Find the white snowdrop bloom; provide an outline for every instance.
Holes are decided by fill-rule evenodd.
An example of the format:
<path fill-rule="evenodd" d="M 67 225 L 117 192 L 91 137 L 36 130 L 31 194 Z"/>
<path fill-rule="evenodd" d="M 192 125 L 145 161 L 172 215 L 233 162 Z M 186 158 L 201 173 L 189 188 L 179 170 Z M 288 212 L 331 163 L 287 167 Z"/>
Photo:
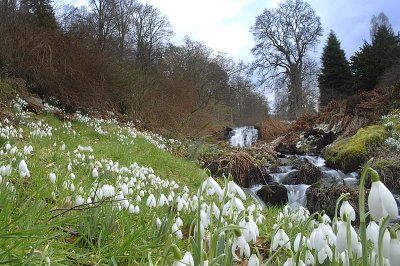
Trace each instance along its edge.
<path fill-rule="evenodd" d="M 219 217 L 221 214 L 221 212 L 218 207 L 215 203 L 214 201 L 211 206 L 211 207 L 213 211 L 213 215 L 214 213 L 215 218 L 219 219 Z"/>
<path fill-rule="evenodd" d="M 71 192 L 74 192 L 75 191 L 75 187 L 74 183 L 71 182 L 70 187 Z"/>
<path fill-rule="evenodd" d="M 396 202 L 391 192 L 387 188 L 381 181 L 373 181 L 371 187 L 368 199 L 368 203 L 370 214 L 373 220 L 378 221 L 382 218 L 389 216 L 393 219 L 398 219 L 398 210 Z"/>
<path fill-rule="evenodd" d="M 343 221 L 344 219 L 344 214 L 347 214 L 348 218 L 352 221 L 355 221 L 356 216 L 354 208 L 351 205 L 347 200 L 344 200 L 340 208 L 340 216 Z"/>
<path fill-rule="evenodd" d="M 150 208 L 155 207 L 156 207 L 156 200 L 153 194 L 150 194 L 146 201 L 146 206 Z"/>
<path fill-rule="evenodd" d="M 374 249 L 377 254 L 378 252 L 378 247 L 379 231 L 380 229 L 378 225 L 373 221 L 371 221 L 367 227 L 366 230 L 366 235 L 367 239 L 372 241 L 374 245 Z M 390 234 L 389 232 L 386 228 L 385 230 L 382 243 L 384 255 L 385 257 L 389 257 L 390 243 Z"/>
<path fill-rule="evenodd" d="M 294 266 L 295 264 L 292 257 L 289 257 L 285 262 L 283 265 L 284 266 Z"/>
<path fill-rule="evenodd" d="M 50 266 L 51 265 L 51 261 L 49 257 L 47 255 L 45 258 L 45 262 L 47 266 Z"/>
<path fill-rule="evenodd" d="M 208 227 L 210 223 L 210 219 L 208 218 L 210 218 L 204 210 L 202 210 L 204 209 L 200 210 L 200 214 L 201 222 L 205 229 L 206 228 Z"/>
<path fill-rule="evenodd" d="M 6 165 L 8 166 L 1 166 L 0 169 L 0 175 L 5 176 L 9 176 L 11 173 L 11 165 Z"/>
<path fill-rule="evenodd" d="M 323 223 L 320 223 L 315 231 L 314 242 L 315 248 L 319 251 L 326 245 L 332 245 L 336 244 L 336 237 L 331 228 L 327 225 Z"/>
<path fill-rule="evenodd" d="M 243 237 L 245 236 L 242 236 L 235 238 L 234 242 L 232 246 L 232 253 L 235 257 L 236 249 L 237 248 L 239 248 L 239 252 L 240 256 L 243 256 L 250 257 L 251 253 L 250 247 L 245 238 Z"/>
<path fill-rule="evenodd" d="M 93 168 L 92 172 L 92 176 L 93 178 L 97 178 L 99 174 L 98 175 L 98 171 L 97 168 Z"/>
<path fill-rule="evenodd" d="M 390 241 L 389 254 L 389 258 L 390 266 L 399 266 L 400 264 L 400 243 L 399 239 L 395 238 L 391 238 Z"/>
<path fill-rule="evenodd" d="M 7 143 L 5 146 L 6 151 L 9 151 L 12 147 L 10 143 Z"/>
<path fill-rule="evenodd" d="M 30 173 L 29 171 L 26 163 L 25 160 L 21 160 L 19 165 L 19 169 L 20 177 L 30 177 Z"/>
<path fill-rule="evenodd" d="M 179 230 L 175 232 L 175 236 L 179 239 L 182 239 L 183 238 L 183 234 L 181 230 Z"/>
<path fill-rule="evenodd" d="M 292 248 L 291 247 L 290 241 L 288 236 L 283 229 L 279 229 L 275 235 L 273 239 L 272 248 L 273 251 L 277 249 L 279 245 L 280 246 L 284 246 L 288 249 Z"/>
<path fill-rule="evenodd" d="M 91 197 L 88 197 L 86 201 L 88 203 L 86 204 L 91 204 L 92 202 L 92 201 Z"/>
<path fill-rule="evenodd" d="M 75 174 L 73 173 L 70 174 L 70 179 L 73 180 L 76 178 Z"/>
<path fill-rule="evenodd" d="M 115 195 L 115 190 L 114 186 L 106 184 L 104 185 L 103 186 L 101 192 L 102 190 L 102 196 L 107 197 L 111 197 Z"/>
<path fill-rule="evenodd" d="M 3 180 L 1 174 L 0 177 L 0 184 L 2 184 Z"/>
<path fill-rule="evenodd" d="M 140 213 L 140 209 L 138 205 L 136 205 L 134 211 L 135 214 L 139 214 Z"/>
<path fill-rule="evenodd" d="M 339 225 L 339 229 L 338 229 L 336 245 L 338 252 L 341 253 L 351 248 L 354 254 L 358 252 L 358 237 L 356 232 L 352 226 L 350 224 L 350 233 L 351 247 L 348 246 L 347 237 L 347 223 L 342 221 Z"/>
<path fill-rule="evenodd" d="M 76 205 L 80 205 L 84 204 L 84 200 L 82 196 L 79 195 L 77 196 L 75 201 Z"/>
<path fill-rule="evenodd" d="M 254 254 L 252 254 L 249 259 L 248 262 L 248 266 L 259 266 L 260 264 L 258 257 Z"/>
<path fill-rule="evenodd" d="M 164 207 L 162 206 L 167 205 L 168 207 L 169 203 L 168 200 L 164 194 L 161 194 L 158 202 L 159 207 Z"/>
<path fill-rule="evenodd" d="M 237 193 L 240 197 L 242 200 L 246 200 L 246 196 L 244 192 L 235 182 L 231 181 L 229 181 L 228 184 L 228 194 L 227 192 L 228 197 L 233 198 L 236 194 Z"/>
<path fill-rule="evenodd" d="M 139 194 L 141 198 L 142 197 L 143 197 L 145 193 L 144 190 L 140 190 Z M 139 187 L 139 189 L 140 189 L 140 188 Z"/>
<path fill-rule="evenodd" d="M 179 217 L 177 217 L 176 220 L 176 222 L 175 222 L 178 227 L 181 228 L 179 227 L 183 226 L 183 222 L 181 218 Z"/>
<path fill-rule="evenodd" d="M 303 246 L 305 243 L 306 239 L 305 235 L 301 234 L 303 233 L 298 233 L 296 236 L 296 237 L 293 244 L 294 246 L 294 251 L 297 252 L 298 252 L 300 245 Z"/>
<path fill-rule="evenodd" d="M 258 224 L 262 224 L 263 222 L 263 220 L 267 219 L 261 214 L 259 214 L 255 222 Z"/>
<path fill-rule="evenodd" d="M 129 192 L 128 186 L 124 183 L 120 186 L 122 192 L 124 196 L 127 196 Z"/>
<path fill-rule="evenodd" d="M 169 194 L 168 199 L 167 197 L 168 202 L 172 202 L 174 199 L 173 195 L 171 194 Z"/>
<path fill-rule="evenodd" d="M 129 188 L 128 190 L 128 194 L 131 195 L 133 195 L 134 192 L 132 188 Z"/>
<path fill-rule="evenodd" d="M 72 166 L 71 162 L 70 162 L 67 167 L 67 169 L 70 173 L 72 170 Z"/>
<path fill-rule="evenodd" d="M 65 143 L 63 143 L 60 148 L 61 148 L 62 152 L 63 151 L 67 148 L 66 147 Z"/>
<path fill-rule="evenodd" d="M 128 209 L 129 213 L 134 214 L 135 212 L 135 208 L 133 204 L 130 204 Z"/>
<path fill-rule="evenodd" d="M 310 250 L 308 250 L 306 251 L 305 260 L 305 264 L 308 265 L 314 265 L 314 257 L 312 253 L 311 254 Z"/>
<path fill-rule="evenodd" d="M 136 202 L 141 202 L 141 198 L 138 194 L 136 197 Z"/>
<path fill-rule="evenodd" d="M 49 178 L 51 182 L 51 183 L 55 184 L 56 180 L 56 176 L 55 173 L 51 173 L 49 174 Z"/>
<path fill-rule="evenodd" d="M 179 261 L 175 261 L 173 265 L 174 266 L 194 266 L 194 261 L 191 253 L 190 252 L 186 252 L 183 258 Z"/>
<path fill-rule="evenodd" d="M 333 254 L 331 249 L 326 243 L 318 252 L 318 260 L 320 264 L 323 264 L 327 257 L 330 261 L 332 261 L 332 258 Z"/>
<path fill-rule="evenodd" d="M 156 222 L 156 226 L 159 230 L 161 227 L 161 225 L 162 223 L 159 217 L 157 217 Z"/>
<path fill-rule="evenodd" d="M 221 197 L 223 197 L 223 192 L 220 186 L 212 177 L 208 177 L 202 184 L 202 191 L 206 191 L 207 195 L 213 195 L 216 193 Z"/>

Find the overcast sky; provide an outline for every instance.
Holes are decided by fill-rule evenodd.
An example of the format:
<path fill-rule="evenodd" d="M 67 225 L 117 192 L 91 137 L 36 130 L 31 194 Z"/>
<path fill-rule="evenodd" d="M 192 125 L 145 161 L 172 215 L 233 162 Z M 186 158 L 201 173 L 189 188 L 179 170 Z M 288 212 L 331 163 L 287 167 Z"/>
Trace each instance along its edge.
<path fill-rule="evenodd" d="M 249 62 L 253 60 L 250 50 L 255 44 L 250 29 L 255 22 L 256 16 L 262 13 L 263 9 L 276 7 L 280 1 L 276 0 L 139 0 L 143 3 L 147 2 L 159 8 L 169 19 L 175 34 L 172 40 L 175 44 L 181 44 L 185 34 L 193 40 L 202 42 L 216 51 L 221 51 L 238 60 L 243 60 Z M 335 31 L 348 58 L 362 46 L 364 40 L 370 41 L 369 29 L 371 17 L 382 11 L 387 15 L 395 32 L 400 31 L 400 0 L 306 0 L 321 18 L 324 34 L 320 39 L 320 43 L 316 50 L 315 57 L 319 58 L 328 33 L 331 29 Z M 87 3 L 87 0 L 74 0 L 77 6 Z"/>
<path fill-rule="evenodd" d="M 253 37 L 249 30 L 255 21 L 255 17 L 262 13 L 262 9 L 276 7 L 279 0 L 162 0 L 148 0 L 147 2 L 159 8 L 169 19 L 175 33 L 173 42 L 179 44 L 185 35 L 196 41 L 201 41 L 215 50 L 226 52 L 237 60 L 241 59 L 249 62 L 253 60 L 250 50 L 254 44 Z M 320 43 L 315 56 L 319 58 L 328 33 L 331 29 L 335 31 L 348 58 L 363 45 L 363 40 L 370 41 L 369 30 L 371 17 L 382 11 L 388 16 L 394 30 L 400 32 L 400 0 L 306 0 L 320 17 L 324 31 L 324 36 L 320 38 Z"/>

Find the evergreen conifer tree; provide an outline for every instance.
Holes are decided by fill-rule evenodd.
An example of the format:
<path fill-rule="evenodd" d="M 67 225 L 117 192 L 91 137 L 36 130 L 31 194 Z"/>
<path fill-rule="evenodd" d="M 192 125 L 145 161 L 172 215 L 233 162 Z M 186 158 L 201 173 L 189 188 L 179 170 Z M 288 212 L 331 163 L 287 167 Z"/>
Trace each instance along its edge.
<path fill-rule="evenodd" d="M 331 31 L 328 37 L 327 42 L 323 50 L 321 61 L 322 66 L 320 75 L 318 76 L 318 80 L 320 92 L 320 107 L 326 106 L 330 101 L 344 98 L 352 94 L 353 92 L 351 88 L 351 74 L 348 61 L 346 59 L 344 51 L 340 48 L 340 43 L 333 31 Z"/>
<path fill-rule="evenodd" d="M 400 35 L 395 35 L 391 27 L 386 25 L 380 25 L 378 28 L 372 39 L 371 45 L 365 41 L 362 48 L 351 57 L 351 66 L 355 81 L 355 86 L 357 89 L 370 90 L 374 88 L 378 83 L 381 76 L 392 66 L 400 61 Z"/>

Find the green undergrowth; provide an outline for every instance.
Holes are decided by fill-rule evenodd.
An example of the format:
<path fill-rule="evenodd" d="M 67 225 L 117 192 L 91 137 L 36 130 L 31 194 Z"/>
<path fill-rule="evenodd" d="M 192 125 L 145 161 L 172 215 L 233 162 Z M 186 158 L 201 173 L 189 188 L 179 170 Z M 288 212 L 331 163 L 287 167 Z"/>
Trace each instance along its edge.
<path fill-rule="evenodd" d="M 339 168 L 347 172 L 355 171 L 364 163 L 373 152 L 375 148 L 383 144 L 388 135 L 387 131 L 383 125 L 372 125 L 365 128 L 359 129 L 356 134 L 348 138 L 345 138 L 338 141 L 329 146 L 325 149 L 324 156 L 328 165 L 332 167 Z"/>

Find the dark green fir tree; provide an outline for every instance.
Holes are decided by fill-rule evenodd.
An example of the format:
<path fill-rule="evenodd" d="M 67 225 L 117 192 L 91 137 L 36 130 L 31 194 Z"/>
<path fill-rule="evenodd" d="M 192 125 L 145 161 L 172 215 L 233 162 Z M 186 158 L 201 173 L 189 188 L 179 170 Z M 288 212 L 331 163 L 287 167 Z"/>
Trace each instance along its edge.
<path fill-rule="evenodd" d="M 21 10 L 24 12 L 28 13 L 33 19 L 36 25 L 40 27 L 49 29 L 53 29 L 57 27 L 57 24 L 53 7 L 51 2 L 53 2 L 50 0 L 21 0 Z"/>
<path fill-rule="evenodd" d="M 331 31 L 326 42 L 321 59 L 321 72 L 318 77 L 318 80 L 320 92 L 320 102 L 319 106 L 322 107 L 326 106 L 330 101 L 335 100 L 342 99 L 352 94 L 353 92 L 351 88 L 351 74 L 349 64 L 346 59 L 344 51 L 340 48 L 340 43 L 333 31 Z"/>

